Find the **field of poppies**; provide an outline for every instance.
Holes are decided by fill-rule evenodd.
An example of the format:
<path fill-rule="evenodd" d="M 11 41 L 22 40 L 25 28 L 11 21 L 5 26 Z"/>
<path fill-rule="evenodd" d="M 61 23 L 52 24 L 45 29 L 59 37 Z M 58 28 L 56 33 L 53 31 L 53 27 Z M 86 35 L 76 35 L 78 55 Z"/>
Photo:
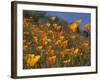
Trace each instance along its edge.
<path fill-rule="evenodd" d="M 77 19 L 71 23 L 67 22 L 67 21 L 62 19 L 57 16 L 51 15 L 53 16 L 45 16 L 46 14 L 46 12 L 44 12 L 34 11 L 32 14 L 24 13 L 23 24 L 23 69 L 27 69 L 42 68 L 46 68 L 63 67 L 67 67 L 84 66 L 89 66 L 91 65 L 90 58 L 91 60 L 90 40 L 90 27 L 91 27 L 90 23 L 88 23 L 84 24 L 83 29 L 84 30 L 80 30 L 80 25 L 82 22 L 82 20 L 81 19 Z"/>

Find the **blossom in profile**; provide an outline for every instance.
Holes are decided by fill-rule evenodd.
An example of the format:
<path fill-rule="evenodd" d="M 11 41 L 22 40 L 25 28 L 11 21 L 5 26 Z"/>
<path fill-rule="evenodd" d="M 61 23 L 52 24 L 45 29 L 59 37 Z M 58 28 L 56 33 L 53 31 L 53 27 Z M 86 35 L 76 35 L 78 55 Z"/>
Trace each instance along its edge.
<path fill-rule="evenodd" d="M 40 58 L 40 56 L 39 55 L 31 54 L 26 54 L 28 55 L 24 56 L 24 60 L 26 64 L 26 65 L 28 68 L 32 68 L 39 62 Z"/>
<path fill-rule="evenodd" d="M 84 25 L 84 29 L 85 31 L 89 31 L 91 26 L 88 22 L 87 24 Z"/>
<path fill-rule="evenodd" d="M 70 32 L 74 32 L 72 33 L 77 32 L 77 27 L 78 27 L 76 23 L 71 23 L 70 25 L 69 23 L 69 28 Z"/>
<path fill-rule="evenodd" d="M 73 23 L 69 24 L 69 28 L 70 32 L 77 32 L 78 30 L 78 28 L 82 21 L 81 19 L 77 19 L 79 20 L 75 20 Z"/>
<path fill-rule="evenodd" d="M 79 49 L 78 48 L 74 49 L 76 48 L 72 48 L 71 50 L 71 54 L 74 58 L 75 57 L 78 55 L 79 51 Z"/>

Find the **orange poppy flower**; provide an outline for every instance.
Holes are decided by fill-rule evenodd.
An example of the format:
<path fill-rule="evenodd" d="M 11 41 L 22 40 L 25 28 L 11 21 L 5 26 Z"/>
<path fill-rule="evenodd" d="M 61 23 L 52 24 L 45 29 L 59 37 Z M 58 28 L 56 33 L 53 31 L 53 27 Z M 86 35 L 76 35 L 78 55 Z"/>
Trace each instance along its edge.
<path fill-rule="evenodd" d="M 37 44 L 38 44 L 38 37 L 34 36 L 36 37 L 33 37 L 34 43 Z"/>
<path fill-rule="evenodd" d="M 66 65 L 67 63 L 67 65 L 71 63 L 71 62 L 70 58 L 69 60 L 64 60 L 63 63 L 64 64 Z"/>
<path fill-rule="evenodd" d="M 47 47 L 47 50 L 50 51 L 52 50 L 52 46 L 51 45 Z"/>
<path fill-rule="evenodd" d="M 71 55 L 74 57 L 76 57 L 79 51 L 79 49 L 77 47 L 76 49 L 72 48 Z"/>
<path fill-rule="evenodd" d="M 48 41 L 47 36 L 44 36 L 42 39 L 42 44 L 44 45 L 48 44 Z"/>
<path fill-rule="evenodd" d="M 84 25 L 84 30 L 86 31 L 90 30 L 90 24 L 89 23 Z"/>
<path fill-rule="evenodd" d="M 40 50 L 38 51 L 42 50 L 43 46 L 39 46 L 35 49 L 38 50 Z"/>
<path fill-rule="evenodd" d="M 61 40 L 57 40 L 55 43 L 55 45 L 60 45 L 61 44 Z"/>
<path fill-rule="evenodd" d="M 66 47 L 68 44 L 68 40 L 64 40 L 66 41 L 62 41 L 60 45 L 63 47 Z"/>
<path fill-rule="evenodd" d="M 53 65 L 54 63 L 55 65 L 56 60 L 56 56 L 50 56 L 52 57 L 48 57 L 48 60 L 49 64 Z"/>
<path fill-rule="evenodd" d="M 78 27 L 76 23 L 73 23 L 69 25 L 69 28 L 70 32 L 77 32 L 77 27 Z"/>
<path fill-rule="evenodd" d="M 60 58 L 64 58 L 65 55 L 63 51 L 59 53 Z"/>
<path fill-rule="evenodd" d="M 34 54 L 27 54 L 24 58 L 24 60 L 26 64 L 27 67 L 30 68 L 34 67 L 36 63 L 40 60 L 40 56 L 38 55 L 35 56 Z"/>

